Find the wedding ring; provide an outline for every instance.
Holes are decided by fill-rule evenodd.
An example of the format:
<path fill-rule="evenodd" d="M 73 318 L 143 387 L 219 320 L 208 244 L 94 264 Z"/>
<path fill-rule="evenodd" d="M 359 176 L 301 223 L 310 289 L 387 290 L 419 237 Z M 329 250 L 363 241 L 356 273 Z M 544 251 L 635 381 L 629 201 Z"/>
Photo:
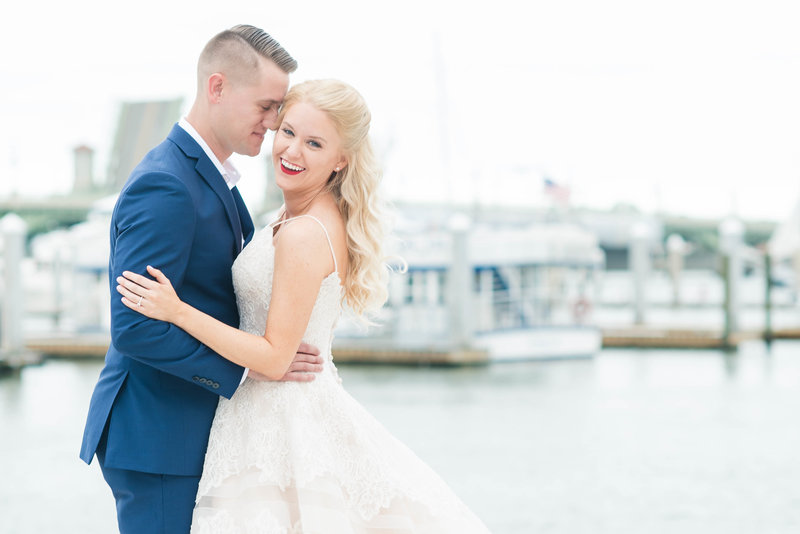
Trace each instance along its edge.
<path fill-rule="evenodd" d="M 142 299 L 143 301 L 143 296 L 140 296 L 140 298 L 137 304 L 138 307 L 141 307 Z"/>

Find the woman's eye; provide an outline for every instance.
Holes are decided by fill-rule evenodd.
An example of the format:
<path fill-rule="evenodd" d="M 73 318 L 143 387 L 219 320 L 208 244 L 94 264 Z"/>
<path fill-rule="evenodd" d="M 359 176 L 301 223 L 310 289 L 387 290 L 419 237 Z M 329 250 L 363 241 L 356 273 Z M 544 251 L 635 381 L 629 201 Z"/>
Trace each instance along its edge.
<path fill-rule="evenodd" d="M 282 129 L 283 133 L 288 136 L 293 136 L 293 131 L 287 128 L 283 128 L 285 129 Z"/>
<path fill-rule="evenodd" d="M 310 146 L 311 146 L 314 148 L 321 148 L 321 144 L 316 141 L 314 141 L 312 140 L 308 142 Z"/>

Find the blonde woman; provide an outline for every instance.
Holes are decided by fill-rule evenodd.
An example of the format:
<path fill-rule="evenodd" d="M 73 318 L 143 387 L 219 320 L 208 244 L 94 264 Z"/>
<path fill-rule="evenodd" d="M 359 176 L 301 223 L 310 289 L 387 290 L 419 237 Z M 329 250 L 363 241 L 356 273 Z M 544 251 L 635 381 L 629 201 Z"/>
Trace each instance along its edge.
<path fill-rule="evenodd" d="M 272 153 L 277 185 L 282 189 L 285 203 L 278 219 L 255 236 L 234 262 L 233 278 L 241 319 L 240 330 L 230 327 L 179 300 L 168 280 L 158 269 L 147 267 L 154 280 L 127 271 L 118 281 L 123 304 L 145 315 L 175 324 L 230 361 L 276 380 L 284 375 L 301 341 L 319 347 L 325 360 L 323 371 L 310 383 L 265 382 L 247 379 L 230 400 L 221 399 L 214 419 L 192 522 L 192 533 L 291 532 L 318 533 L 467 533 L 488 531 L 431 469 L 398 441 L 342 388 L 330 352 L 333 331 L 344 304 L 363 317 L 378 309 L 386 299 L 382 222 L 376 195 L 380 176 L 369 140 L 370 113 L 360 94 L 348 85 L 331 79 L 301 83 L 290 90 L 282 107 Z"/>

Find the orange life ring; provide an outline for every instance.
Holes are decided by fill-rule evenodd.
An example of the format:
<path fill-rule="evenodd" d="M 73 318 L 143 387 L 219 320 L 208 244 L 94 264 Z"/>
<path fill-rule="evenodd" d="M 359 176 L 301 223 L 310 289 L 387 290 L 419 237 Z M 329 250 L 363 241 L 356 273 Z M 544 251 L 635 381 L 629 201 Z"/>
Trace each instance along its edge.
<path fill-rule="evenodd" d="M 573 307 L 572 313 L 575 320 L 580 321 L 585 318 L 587 314 L 591 311 L 591 303 L 585 297 L 581 296 L 574 302 Z"/>

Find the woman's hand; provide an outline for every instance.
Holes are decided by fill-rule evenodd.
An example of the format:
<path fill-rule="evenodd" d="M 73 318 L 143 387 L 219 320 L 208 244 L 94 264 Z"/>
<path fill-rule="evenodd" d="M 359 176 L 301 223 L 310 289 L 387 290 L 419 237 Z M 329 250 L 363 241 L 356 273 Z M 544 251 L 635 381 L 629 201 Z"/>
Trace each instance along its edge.
<path fill-rule="evenodd" d="M 155 281 L 138 274 L 126 270 L 116 280 L 119 285 L 115 288 L 123 296 L 121 300 L 124 305 L 133 310 L 150 318 L 175 323 L 184 305 L 177 295 L 168 278 L 159 270 L 151 266 L 147 266 L 147 272 L 155 278 Z"/>

